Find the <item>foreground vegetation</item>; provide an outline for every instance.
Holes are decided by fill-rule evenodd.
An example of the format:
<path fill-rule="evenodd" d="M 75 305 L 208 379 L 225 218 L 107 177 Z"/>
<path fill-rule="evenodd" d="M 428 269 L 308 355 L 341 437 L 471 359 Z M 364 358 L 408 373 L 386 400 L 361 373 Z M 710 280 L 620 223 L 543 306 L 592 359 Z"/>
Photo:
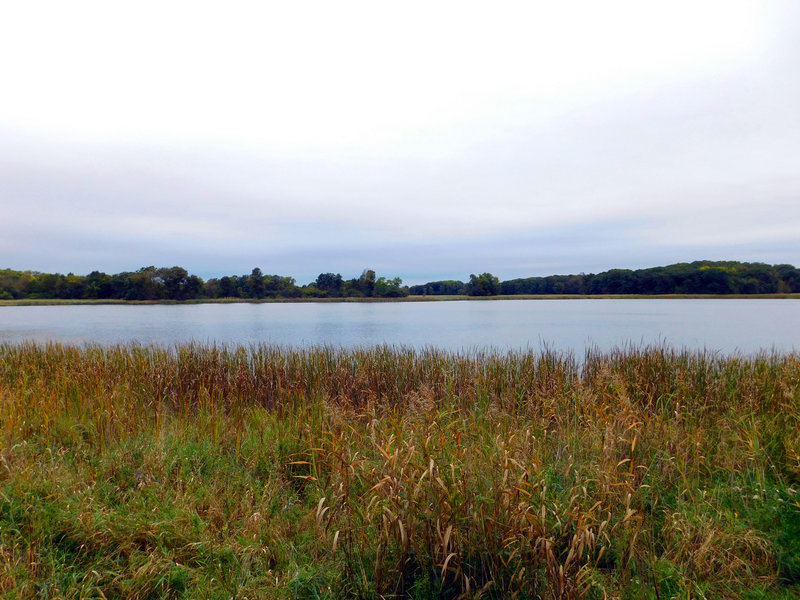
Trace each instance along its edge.
<path fill-rule="evenodd" d="M 83 348 L 7 344 L 0 347 L 0 591 L 2 598 L 674 598 L 785 598 L 800 594 L 800 356 L 745 358 L 680 353 L 661 348 L 588 354 L 579 364 L 570 356 L 524 353 L 463 355 L 387 348 L 361 350 L 185 347 L 169 350 L 147 347 Z"/>
<path fill-rule="evenodd" d="M 134 272 L 124 272 L 111 275 L 94 270 L 88 276 L 0 269 L 0 301 L 59 299 L 63 300 L 174 301 L 244 300 L 249 301 L 315 299 L 397 299 L 411 296 L 429 296 L 486 297 L 530 295 L 600 296 L 605 295 L 713 295 L 800 294 L 800 270 L 788 264 L 774 265 L 728 261 L 696 261 L 640 270 L 615 269 L 596 274 L 558 275 L 501 281 L 491 273 L 473 274 L 467 283 L 457 280 L 438 281 L 407 287 L 400 278 L 378 277 L 374 270 L 365 269 L 358 278 L 345 279 L 338 273 L 322 273 L 312 282 L 299 287 L 294 278 L 277 275 L 265 275 L 260 268 L 254 268 L 250 274 L 227 276 L 206 281 L 180 267 L 144 267 Z"/>

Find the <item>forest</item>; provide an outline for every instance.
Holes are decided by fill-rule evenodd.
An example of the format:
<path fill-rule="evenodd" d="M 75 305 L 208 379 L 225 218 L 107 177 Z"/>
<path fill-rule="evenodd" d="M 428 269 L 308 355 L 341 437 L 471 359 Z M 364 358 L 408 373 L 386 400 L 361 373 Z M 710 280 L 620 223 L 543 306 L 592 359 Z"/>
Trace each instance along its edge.
<path fill-rule="evenodd" d="M 389 298 L 408 296 L 400 278 L 377 277 L 375 270 L 365 269 L 358 278 L 345 279 L 339 274 L 321 273 L 314 282 L 299 287 L 293 277 L 265 274 L 257 266 L 250 274 L 226 276 L 204 280 L 179 266 L 157 268 L 149 265 L 134 272 L 124 272 L 111 275 L 96 270 L 85 276 L 42 273 L 33 271 L 0 270 L 0 300 L 25 299 L 66 299 L 95 300 L 110 299 L 130 301 L 157 301 L 162 300 L 179 301 L 226 298 L 237 298 L 255 300 L 278 298 L 285 299 L 359 297 Z"/>
<path fill-rule="evenodd" d="M 411 295 L 446 295 L 457 294 L 478 295 L 628 295 L 713 294 L 755 294 L 800 293 L 800 270 L 789 264 L 773 265 L 731 261 L 697 261 L 637 270 L 614 269 L 596 274 L 553 275 L 544 277 L 519 278 L 500 282 L 492 274 L 471 275 L 469 282 L 453 281 L 437 281 L 409 287 Z"/>
<path fill-rule="evenodd" d="M 595 274 L 579 274 L 521 278 L 502 281 L 491 273 L 472 274 L 468 281 L 452 280 L 434 281 L 419 285 L 404 286 L 401 278 L 379 277 L 373 269 L 366 269 L 357 277 L 346 279 L 337 273 L 322 273 L 312 282 L 299 286 L 293 277 L 264 273 L 257 266 L 248 274 L 226 276 L 204 280 L 181 267 L 143 267 L 135 271 L 112 274 L 96 271 L 84 275 L 0 269 L 0 300 L 51 299 L 149 301 L 180 301 L 231 298 L 248 300 L 328 298 L 400 298 L 408 296 L 435 296 L 456 295 L 479 296 L 518 295 L 598 295 L 745 294 L 800 293 L 800 270 L 789 264 L 774 265 L 729 261 L 696 261 L 638 270 L 615 269 Z"/>

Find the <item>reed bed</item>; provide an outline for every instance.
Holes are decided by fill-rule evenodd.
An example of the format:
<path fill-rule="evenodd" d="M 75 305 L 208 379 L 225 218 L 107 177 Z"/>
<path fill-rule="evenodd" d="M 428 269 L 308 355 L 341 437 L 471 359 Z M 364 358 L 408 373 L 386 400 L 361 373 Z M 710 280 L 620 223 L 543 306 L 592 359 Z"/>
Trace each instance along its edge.
<path fill-rule="evenodd" d="M 739 598 L 782 598 L 800 595 L 800 359 L 797 355 L 727 356 L 682 352 L 663 347 L 587 353 L 582 359 L 556 353 L 454 353 L 386 347 L 360 349 L 185 346 L 168 349 L 141 346 L 89 347 L 0 345 L 0 595 L 4 598 Z"/>

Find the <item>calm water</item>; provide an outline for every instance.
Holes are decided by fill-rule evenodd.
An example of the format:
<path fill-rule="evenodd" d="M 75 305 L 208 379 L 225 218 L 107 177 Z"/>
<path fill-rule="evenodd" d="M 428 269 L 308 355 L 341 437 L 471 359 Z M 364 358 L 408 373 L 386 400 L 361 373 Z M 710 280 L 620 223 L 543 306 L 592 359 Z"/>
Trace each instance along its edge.
<path fill-rule="evenodd" d="M 189 342 L 236 344 L 268 343 L 289 346 L 328 345 L 346 347 L 389 344 L 416 347 L 433 346 L 453 350 L 496 349 L 551 349 L 582 354 L 588 346 L 606 349 L 631 344 L 669 344 L 678 348 L 745 353 L 800 350 L 800 300 L 579 300 L 575 299 L 398 303 L 338 303 L 54 306 L 0 307 L 0 342 L 53 341 L 75 344 L 152 343 L 166 345 Z"/>

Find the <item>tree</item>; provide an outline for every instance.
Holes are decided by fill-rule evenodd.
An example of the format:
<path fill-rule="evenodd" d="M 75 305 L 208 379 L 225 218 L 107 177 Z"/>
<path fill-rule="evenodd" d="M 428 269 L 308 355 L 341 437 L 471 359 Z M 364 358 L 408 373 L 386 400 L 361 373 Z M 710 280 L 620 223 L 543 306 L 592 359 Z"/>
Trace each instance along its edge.
<path fill-rule="evenodd" d="M 343 290 L 343 294 L 348 297 L 363 297 L 365 294 L 361 291 L 360 286 L 360 280 L 356 278 L 352 278 L 344 281 Z"/>
<path fill-rule="evenodd" d="M 268 275 L 263 277 L 264 287 L 264 295 L 270 297 L 282 297 L 287 298 L 301 296 L 301 291 L 296 285 L 294 278 L 275 275 Z"/>
<path fill-rule="evenodd" d="M 408 295 L 408 290 L 402 288 L 402 279 L 398 277 L 388 280 L 384 277 L 380 277 L 375 281 L 374 295 L 380 297 L 403 297 Z"/>
<path fill-rule="evenodd" d="M 366 296 L 370 297 L 374 295 L 376 279 L 376 274 L 374 270 L 369 269 L 365 269 L 359 278 L 358 285 L 359 290 Z"/>
<path fill-rule="evenodd" d="M 153 279 L 157 283 L 163 285 L 166 298 L 177 300 L 181 300 L 186 299 L 185 290 L 189 276 L 188 272 L 183 268 L 178 266 L 174 266 L 170 268 L 160 268 L 156 270 Z"/>
<path fill-rule="evenodd" d="M 780 283 L 780 291 L 792 293 L 800 292 L 800 271 L 791 265 L 785 264 L 775 265 L 775 271 Z"/>
<path fill-rule="evenodd" d="M 230 276 L 224 276 L 219 280 L 218 291 L 218 296 L 223 298 L 230 297 L 234 297 L 238 295 L 234 282 Z"/>
<path fill-rule="evenodd" d="M 497 295 L 500 291 L 500 284 L 499 279 L 490 273 L 483 273 L 477 276 L 473 274 L 470 275 L 470 280 L 466 285 L 466 291 L 468 295 L 475 296 L 486 296 Z"/>
<path fill-rule="evenodd" d="M 435 281 L 420 285 L 411 286 L 409 289 L 411 295 L 461 295 L 465 293 L 465 283 L 459 280 L 445 280 L 441 281 Z"/>
<path fill-rule="evenodd" d="M 314 284 L 319 291 L 323 292 L 332 297 L 340 297 L 343 293 L 344 282 L 341 274 L 327 273 L 321 273 L 317 278 Z"/>
<path fill-rule="evenodd" d="M 69 273 L 66 277 L 62 278 L 61 285 L 59 286 L 58 297 L 63 298 L 75 299 L 82 298 L 84 294 L 86 286 L 86 277 Z"/>
<path fill-rule="evenodd" d="M 92 271 L 86 278 L 86 286 L 84 290 L 84 298 L 108 298 L 112 297 L 113 290 L 112 283 L 112 278 L 107 274 L 97 271 Z"/>
<path fill-rule="evenodd" d="M 182 292 L 182 299 L 192 299 L 201 298 L 204 294 L 204 283 L 202 279 L 195 275 L 190 275 L 187 279 Z"/>
<path fill-rule="evenodd" d="M 120 289 L 121 297 L 127 300 L 157 300 L 162 297 L 163 283 L 158 280 L 155 266 L 143 267 L 133 273 L 122 273 L 116 276 L 115 287 L 118 285 Z"/>
<path fill-rule="evenodd" d="M 256 266 L 252 271 L 247 282 L 251 297 L 258 298 L 263 298 L 265 294 L 265 287 L 264 278 L 261 269 Z"/>

